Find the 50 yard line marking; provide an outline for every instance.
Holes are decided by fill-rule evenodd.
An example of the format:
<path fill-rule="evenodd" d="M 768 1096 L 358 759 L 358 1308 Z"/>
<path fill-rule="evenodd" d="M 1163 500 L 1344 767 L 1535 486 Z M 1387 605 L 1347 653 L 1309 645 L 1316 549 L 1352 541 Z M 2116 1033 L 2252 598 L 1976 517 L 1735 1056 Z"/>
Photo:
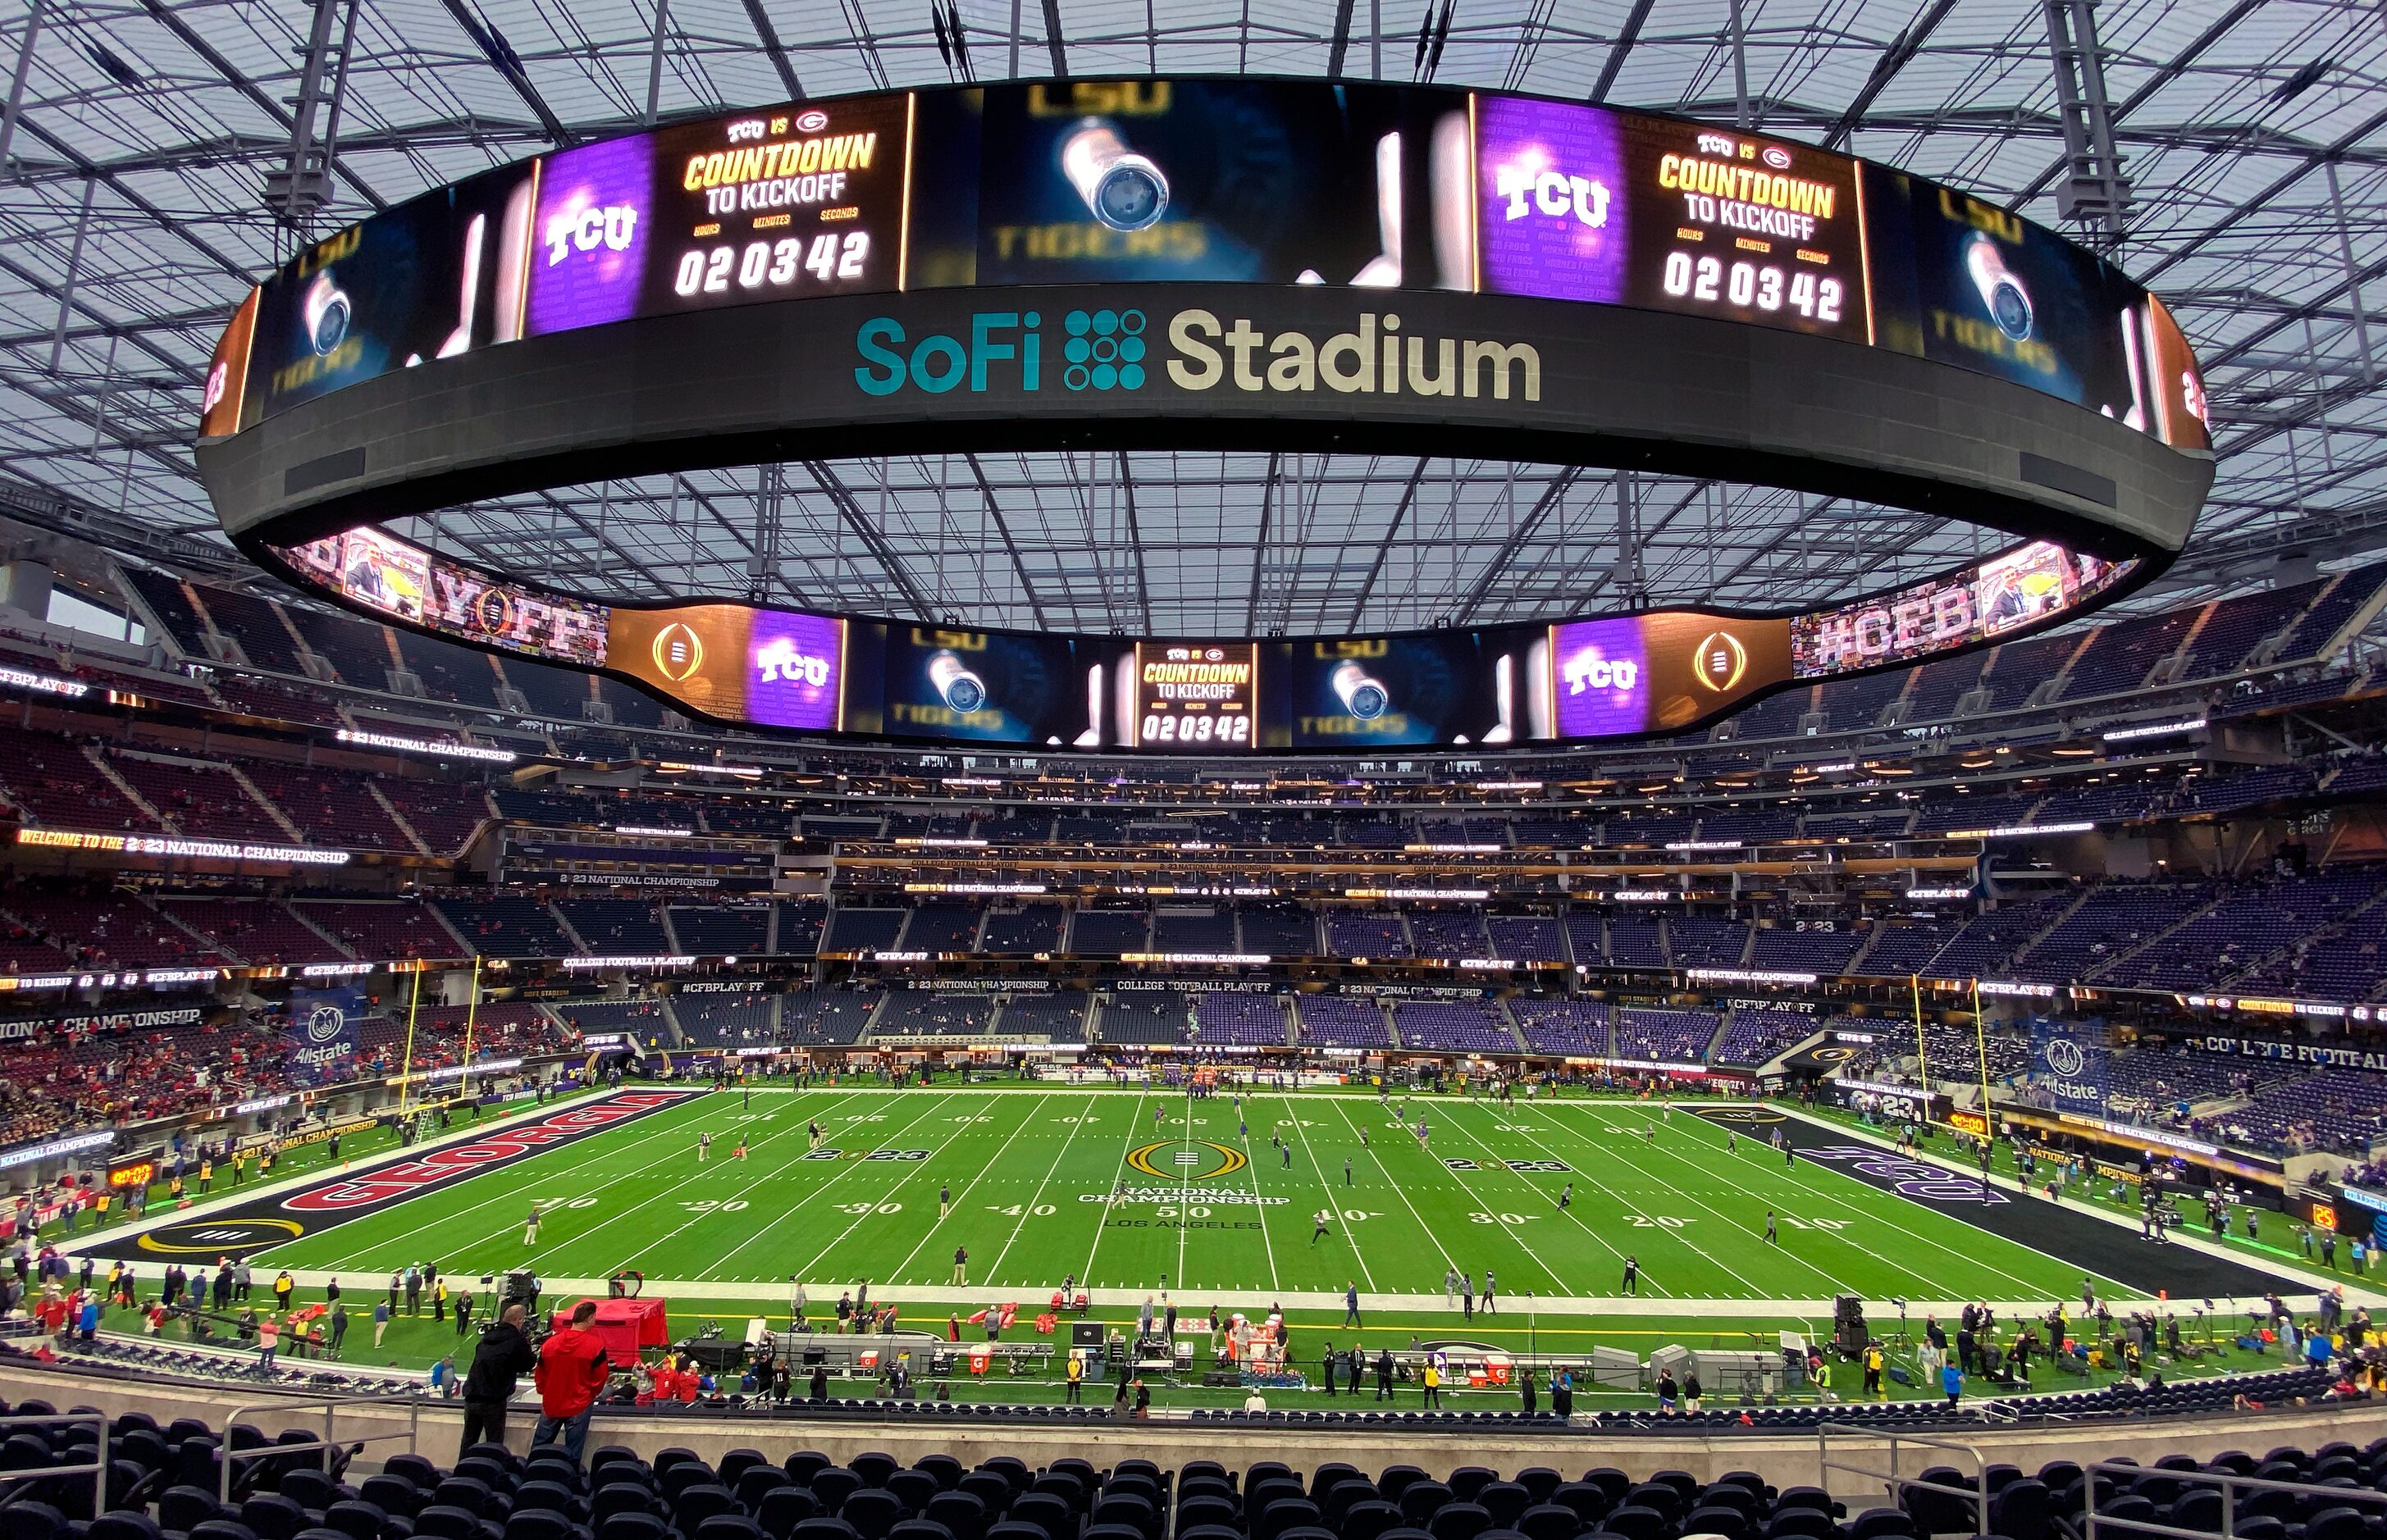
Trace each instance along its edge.
<path fill-rule="evenodd" d="M 1178 1206 L 1180 1243 L 1175 1276 L 1181 1290 L 1188 1287 L 1185 1271 L 1185 1255 L 1191 1226 L 1186 1224 L 1191 1163 L 1181 1158 L 1178 1162 L 1181 1174 L 1181 1195 Z M 1180 1155 L 1191 1155 L 1193 1143 L 1193 1087 L 1189 1079 L 1186 1086 L 1181 1123 L 1183 1131 L 1180 1142 Z"/>
<path fill-rule="evenodd" d="M 1255 1217 L 1258 1223 L 1269 1269 L 1271 1291 L 1282 1292 L 1282 1286 L 1266 1220 L 1267 1205 L 1259 1200 L 1263 1197 L 1257 1178 L 1258 1168 L 1257 1161 L 1252 1158 L 1248 1134 L 1240 1136 L 1252 1185 Z M 1244 1121 L 1239 1118 L 1239 1127 Z M 1255 1096 L 1256 1103 L 1262 1099 Z M 1183 1218 L 1181 1209 L 1181 1223 Z"/>

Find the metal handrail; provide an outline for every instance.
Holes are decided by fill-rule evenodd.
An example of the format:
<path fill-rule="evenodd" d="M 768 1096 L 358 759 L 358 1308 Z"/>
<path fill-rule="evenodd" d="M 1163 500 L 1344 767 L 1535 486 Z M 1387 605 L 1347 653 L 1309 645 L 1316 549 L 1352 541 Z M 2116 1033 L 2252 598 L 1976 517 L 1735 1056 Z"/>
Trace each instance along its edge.
<path fill-rule="evenodd" d="M 10 1429 L 29 1425 L 69 1425 L 90 1424 L 98 1431 L 96 1463 L 92 1465 L 51 1466 L 23 1470 L 0 1471 L 0 1484 L 28 1480 L 92 1475 L 95 1482 L 93 1515 L 106 1512 L 106 1486 L 108 1459 L 108 1422 L 104 1414 L 89 1411 L 82 1412 L 0 1416 L 0 1439 L 6 1439 Z"/>
<path fill-rule="evenodd" d="M 387 1396 L 309 1396 L 234 1407 L 224 1414 L 225 1444 L 221 1449 L 220 1501 L 229 1506 L 236 1463 L 283 1455 L 321 1451 L 323 1473 L 332 1475 L 332 1455 L 335 1448 L 405 1439 L 409 1453 L 418 1452 L 422 1396 L 410 1394 L 401 1399 L 408 1412 L 407 1432 L 363 1435 L 335 1441 L 333 1437 L 335 1418 L 338 1407 L 362 1406 L 388 1408 L 395 1399 Z M 235 1450 L 230 1446 L 233 1429 L 246 1413 L 310 1409 L 320 1405 L 323 1413 L 322 1436 L 304 1442 L 265 1444 L 255 1448 Z"/>
<path fill-rule="evenodd" d="M 1838 1471 L 1881 1481 L 1894 1500 L 1910 1487 L 1971 1500 L 1976 1509 L 1976 1537 L 1989 1534 L 1987 1515 L 1989 1497 L 1984 1477 L 1988 1463 L 1977 1446 L 1947 1440 L 1846 1424 L 1825 1422 L 1818 1425 L 1819 1484 L 1829 1492 L 1831 1472 Z M 1899 1474 L 1899 1455 L 1901 1445 L 1950 1451 L 1968 1457 L 1973 1461 L 1973 1484 L 1970 1489 Z M 1829 1436 L 1835 1433 L 1888 1443 L 1889 1466 L 1887 1471 L 1832 1458 Z"/>
<path fill-rule="evenodd" d="M 2229 1471 L 2183 1471 L 2100 1460 L 2082 1467 L 2083 1540 L 2095 1540 L 2100 1523 L 2137 1534 L 2166 1536 L 2170 1540 L 2216 1540 L 2215 1532 L 2191 1530 L 2146 1520 L 2101 1516 L 2098 1510 L 2097 1476 L 2103 1472 L 2133 1480 L 2149 1476 L 2219 1486 L 2223 1496 L 2218 1540 L 2233 1540 L 2239 1492 L 2280 1491 L 2341 1504 L 2362 1501 L 2387 1504 L 2387 1492 L 2367 1487 L 2336 1488 L 2309 1482 L 2283 1482 L 2240 1475 Z"/>

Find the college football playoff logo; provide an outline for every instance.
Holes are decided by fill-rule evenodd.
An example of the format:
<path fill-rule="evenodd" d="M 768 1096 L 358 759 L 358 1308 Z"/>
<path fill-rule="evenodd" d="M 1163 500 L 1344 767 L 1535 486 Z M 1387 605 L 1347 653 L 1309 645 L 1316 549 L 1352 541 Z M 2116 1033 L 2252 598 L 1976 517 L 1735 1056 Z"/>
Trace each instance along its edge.
<path fill-rule="evenodd" d="M 652 657 L 658 672 L 669 682 L 682 683 L 694 676 L 701 668 L 704 659 L 704 647 L 697 633 L 685 623 L 674 622 L 658 632 L 652 645 Z"/>
<path fill-rule="evenodd" d="M 1693 660 L 1694 675 L 1702 686 L 1719 694 L 1728 692 L 1739 684 L 1747 670 L 1748 655 L 1744 645 L 1733 633 L 1718 630 L 1701 639 Z"/>

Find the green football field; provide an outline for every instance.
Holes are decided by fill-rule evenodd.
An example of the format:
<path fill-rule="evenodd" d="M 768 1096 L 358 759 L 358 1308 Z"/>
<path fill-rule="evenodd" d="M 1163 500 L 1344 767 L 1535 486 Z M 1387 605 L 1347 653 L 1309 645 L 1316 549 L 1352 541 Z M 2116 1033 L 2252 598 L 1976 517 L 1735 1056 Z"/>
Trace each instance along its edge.
<path fill-rule="evenodd" d="M 1638 1294 L 1676 1313 L 1739 1317 L 1802 1315 L 1844 1291 L 1876 1301 L 2077 1300 L 2083 1269 L 1805 1158 L 1795 1163 L 1683 1108 L 1600 1100 L 1486 1102 L 1446 1096 L 1409 1099 L 1406 1119 L 1370 1094 L 1305 1092 L 1191 1100 L 1181 1092 L 961 1086 L 924 1090 L 768 1088 L 711 1094 L 259 1253 L 258 1266 L 369 1281 L 414 1262 L 465 1280 L 528 1265 L 559 1288 L 637 1269 L 649 1293 L 681 1298 L 786 1299 L 790 1278 L 805 1281 L 817 1313 L 861 1279 L 913 1316 L 1009 1299 L 1032 1307 L 1068 1277 L 1105 1297 L 1166 1291 L 1185 1307 L 1336 1305 L 1354 1284 L 1370 1308 L 1441 1308 L 1447 1269 L 1496 1281 L 1500 1311 L 1585 1312 L 1621 1306 L 1625 1258 L 1638 1260 Z M 955 1248 L 967 1249 L 967 1288 L 952 1286 Z M 532 1208 L 541 1214 L 537 1243 L 524 1244 Z M 2101 1279 L 2100 1294 L 2124 1299 L 2135 1292 Z"/>

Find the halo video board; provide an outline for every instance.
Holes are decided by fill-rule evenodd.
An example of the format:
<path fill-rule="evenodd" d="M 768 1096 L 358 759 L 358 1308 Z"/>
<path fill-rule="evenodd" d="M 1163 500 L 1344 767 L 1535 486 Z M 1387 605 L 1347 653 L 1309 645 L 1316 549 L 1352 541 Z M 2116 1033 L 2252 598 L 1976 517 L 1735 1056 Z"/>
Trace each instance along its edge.
<path fill-rule="evenodd" d="M 242 549 L 355 610 L 466 643 L 624 677 L 712 722 L 912 741 L 1203 753 L 1472 747 L 1682 732 L 1787 686 L 1907 663 L 2056 624 L 2144 579 L 2183 544 L 2213 473 L 2197 363 L 2166 307 L 2107 261 L 2012 213 L 1940 184 L 1785 138 L 1595 106 L 1445 87 L 1241 78 L 1012 82 L 877 94 L 706 117 L 537 156 L 416 198 L 301 249 L 238 307 L 208 362 L 196 458 L 226 527 Z M 1808 614 L 1743 615 L 1686 609 L 1398 634 L 1191 638 L 1037 634 L 724 602 L 610 604 L 470 567 L 370 523 L 474 497 L 757 456 L 887 452 L 887 445 L 1243 448 L 1257 435 L 1359 451 L 1646 465 L 1979 518 L 2019 542 L 1975 566 Z"/>
<path fill-rule="evenodd" d="M 1284 639 L 1142 639 L 923 625 L 728 602 L 613 608 L 493 579 L 370 526 L 273 553 L 294 573 L 384 618 L 480 647 L 612 673 L 643 686 L 695 716 L 727 724 L 917 741 L 1231 755 L 1252 751 L 1362 751 L 1399 747 L 1485 747 L 1680 732 L 1779 686 L 1916 661 L 1998 638 L 2067 615 L 2129 574 L 2133 567 L 2035 542 L 1962 571 L 1838 608 L 1786 617 L 1670 609 L 1539 625 Z"/>
<path fill-rule="evenodd" d="M 1230 78 L 1017 82 L 858 96 L 757 108 L 551 152 L 416 198 L 309 246 L 266 282 L 228 331 L 209 371 L 202 432 L 231 434 L 333 389 L 490 346 L 688 310 L 850 294 L 1095 282 L 1233 282 L 1509 295 L 1702 315 L 1878 347 L 2014 380 L 2190 449 L 2209 448 L 2196 362 L 2166 307 L 2106 261 L 2009 211 L 1932 182 L 1785 139 L 1603 107 L 1441 87 Z"/>

